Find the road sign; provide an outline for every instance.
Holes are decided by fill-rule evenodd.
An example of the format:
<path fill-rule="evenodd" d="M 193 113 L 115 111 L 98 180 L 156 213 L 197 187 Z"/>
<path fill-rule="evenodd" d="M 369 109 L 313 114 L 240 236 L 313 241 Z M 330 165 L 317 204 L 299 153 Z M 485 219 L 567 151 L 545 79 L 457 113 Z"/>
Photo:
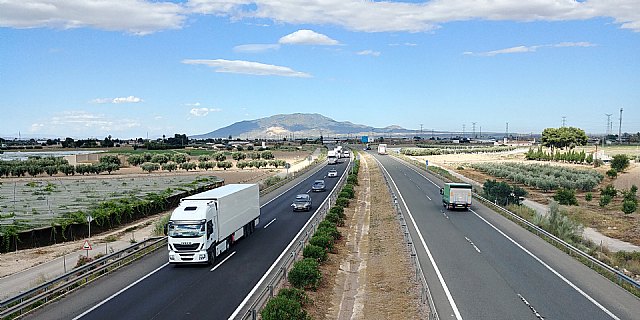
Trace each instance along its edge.
<path fill-rule="evenodd" d="M 425 160 L 426 168 L 428 168 L 429 164 L 428 160 Z"/>
<path fill-rule="evenodd" d="M 285 168 L 288 169 L 291 167 L 290 163 L 285 163 Z"/>
<path fill-rule="evenodd" d="M 92 247 L 88 240 L 85 240 L 82 248 L 84 250 L 92 250 Z"/>

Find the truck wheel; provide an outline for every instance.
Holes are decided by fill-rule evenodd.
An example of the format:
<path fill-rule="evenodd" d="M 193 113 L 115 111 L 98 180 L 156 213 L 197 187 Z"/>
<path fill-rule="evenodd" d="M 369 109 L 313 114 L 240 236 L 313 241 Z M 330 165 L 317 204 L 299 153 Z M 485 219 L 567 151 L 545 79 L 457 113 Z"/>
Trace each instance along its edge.
<path fill-rule="evenodd" d="M 207 265 L 211 265 L 213 262 L 215 258 L 213 253 L 212 250 L 207 250 L 207 255 L 208 259 L 207 261 Z"/>

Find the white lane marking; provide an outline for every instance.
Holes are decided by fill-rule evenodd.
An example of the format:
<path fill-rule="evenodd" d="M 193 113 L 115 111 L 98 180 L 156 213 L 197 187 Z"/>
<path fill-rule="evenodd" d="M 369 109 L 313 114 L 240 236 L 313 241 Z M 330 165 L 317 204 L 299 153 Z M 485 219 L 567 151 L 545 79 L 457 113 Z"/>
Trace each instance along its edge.
<path fill-rule="evenodd" d="M 215 270 L 221 265 L 234 255 L 236 253 L 235 251 L 231 253 L 224 259 L 210 270 L 212 273 Z"/>
<path fill-rule="evenodd" d="M 482 253 L 481 252 L 477 246 L 467 237 L 465 235 L 465 238 L 474 248 L 478 253 Z"/>
<path fill-rule="evenodd" d="M 326 197 L 324 201 L 320 205 L 314 212 L 313 214 L 303 227 L 300 230 L 271 266 L 264 274 L 258 282 L 253 288 L 228 319 L 235 319 L 241 311 L 258 289 L 272 271 L 289 250 L 294 243 L 298 243 L 296 241 L 301 234 L 314 219 L 315 219 L 318 212 L 329 199 L 331 197 Z M 331 191 L 332 193 L 338 186 L 337 182 Z M 344 171 L 342 176 L 346 176 L 346 171 Z M 350 159 L 349 163 L 352 161 Z"/>
<path fill-rule="evenodd" d="M 544 317 L 538 313 L 534 307 L 520 294 L 517 294 L 517 295 L 523 302 L 534 314 L 538 319 L 543 320 L 544 320 Z"/>
<path fill-rule="evenodd" d="M 430 201 L 434 201 L 426 194 L 425 195 Z"/>
<path fill-rule="evenodd" d="M 81 318 L 109 301 L 117 296 L 135 285 L 144 280 L 155 273 L 169 264 L 168 262 L 152 271 L 146 275 L 127 286 L 99 303 L 81 314 L 72 319 L 76 320 Z"/>
<path fill-rule="evenodd" d="M 448 215 L 442 210 L 441 209 L 441 213 L 442 213 L 445 218 L 446 216 L 446 219 L 449 219 Z"/>
<path fill-rule="evenodd" d="M 262 228 L 265 229 L 271 224 L 275 221 L 276 221 L 276 218 L 273 219 Z"/>
<path fill-rule="evenodd" d="M 384 166 L 376 159 L 380 166 L 385 172 L 389 177 L 390 180 L 393 184 L 404 206 L 406 211 L 410 218 L 414 227 L 427 254 L 431 263 L 442 286 L 446 296 L 453 310 L 455 316 L 457 320 L 462 320 L 462 317 L 452 296 L 434 259 L 432 254 L 427 246 L 421 231 L 419 229 L 406 203 L 395 182 Z"/>
<path fill-rule="evenodd" d="M 522 250 L 529 255 L 562 280 L 583 296 L 608 315 L 613 319 L 620 320 L 617 316 L 607 309 L 594 299 L 566 278 L 531 252 L 518 243 L 495 226 L 489 222 L 473 210 L 471 209 L 469 210 L 490 226 Z"/>

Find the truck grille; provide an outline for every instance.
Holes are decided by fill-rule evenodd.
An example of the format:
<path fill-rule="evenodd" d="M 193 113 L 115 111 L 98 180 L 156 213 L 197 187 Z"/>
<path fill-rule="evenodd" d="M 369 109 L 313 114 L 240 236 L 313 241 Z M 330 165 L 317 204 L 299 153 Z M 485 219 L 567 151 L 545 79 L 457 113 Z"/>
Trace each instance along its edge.
<path fill-rule="evenodd" d="M 191 245 L 185 245 L 174 243 L 173 245 L 176 250 L 179 251 L 193 251 L 198 249 L 200 245 L 199 243 L 189 244 Z"/>

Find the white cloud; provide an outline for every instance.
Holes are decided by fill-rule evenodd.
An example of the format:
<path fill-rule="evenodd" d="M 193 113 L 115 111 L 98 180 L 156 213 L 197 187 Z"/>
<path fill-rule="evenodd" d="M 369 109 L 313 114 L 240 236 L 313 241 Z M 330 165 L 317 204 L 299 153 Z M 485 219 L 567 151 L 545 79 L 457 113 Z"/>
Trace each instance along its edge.
<path fill-rule="evenodd" d="M 299 30 L 288 35 L 281 37 L 278 42 L 281 44 L 308 45 L 337 45 L 340 43 L 336 40 L 332 39 L 327 36 L 323 34 L 317 33 L 311 30 Z"/>
<path fill-rule="evenodd" d="M 189 103 L 185 104 L 185 106 L 192 107 L 197 107 L 201 106 L 201 103 L 200 102 L 196 102 L 194 103 Z"/>
<path fill-rule="evenodd" d="M 120 133 L 130 129 L 142 126 L 138 120 L 119 117 L 112 117 L 101 114 L 94 114 L 84 111 L 67 111 L 53 116 L 45 122 L 32 124 L 31 129 L 34 132 L 49 132 L 47 133 L 59 132 L 66 134 L 74 133 L 89 136 L 112 134 Z"/>
<path fill-rule="evenodd" d="M 281 46 L 277 44 L 246 44 L 244 45 L 239 45 L 234 47 L 233 50 L 236 52 L 241 52 L 256 53 L 268 51 L 273 50 L 278 50 Z"/>
<path fill-rule="evenodd" d="M 131 103 L 139 103 L 144 101 L 144 100 L 138 97 L 133 96 L 129 96 L 127 97 L 105 98 L 98 98 L 91 101 L 91 103 L 102 104 L 110 103 L 114 104 Z"/>
<path fill-rule="evenodd" d="M 216 108 L 193 108 L 190 110 L 190 114 L 196 117 L 202 117 L 206 116 L 211 112 L 219 112 L 223 110 Z"/>
<path fill-rule="evenodd" d="M 217 70 L 215 72 L 228 73 L 247 74 L 251 75 L 272 76 L 298 77 L 305 78 L 312 77 L 309 74 L 293 70 L 287 67 L 265 64 L 256 62 L 237 60 L 226 60 L 222 59 L 206 60 L 194 60 L 189 59 L 181 61 L 182 63 L 195 65 L 199 64 L 206 65 Z"/>
<path fill-rule="evenodd" d="M 442 24 L 449 22 L 475 20 L 518 21 L 560 21 L 583 20 L 601 17 L 611 18 L 623 28 L 640 32 L 640 2 L 636 0 L 587 0 L 583 1 L 569 0 L 434 0 L 415 3 L 395 1 L 329 0 L 301 1 L 297 0 L 190 0 L 179 4 L 168 0 L 115 0 L 89 1 L 67 0 L 5 0 L 0 2 L 0 27 L 27 28 L 38 28 L 42 27 L 66 29 L 88 27 L 112 31 L 122 31 L 142 35 L 164 30 L 181 28 L 190 15 L 207 14 L 226 17 L 234 21 L 242 20 L 267 19 L 277 23 L 315 25 L 334 25 L 361 32 L 423 32 L 437 29 Z"/>
<path fill-rule="evenodd" d="M 364 55 L 379 56 L 381 53 L 377 51 L 369 50 L 364 50 L 356 53 L 358 55 Z"/>
<path fill-rule="evenodd" d="M 78 1 L 74 0 L 5 0 L 0 3 L 0 27 L 27 28 L 37 28 L 41 27 L 67 29 L 86 27 L 112 31 L 122 31 L 134 34 L 144 35 L 163 30 L 180 28 L 186 19 L 185 8 L 181 5 L 166 1 L 164 2 L 137 0 Z"/>
<path fill-rule="evenodd" d="M 588 42 L 563 42 L 556 44 L 539 45 L 531 46 L 519 46 L 496 50 L 484 52 L 477 53 L 468 51 L 463 53 L 464 55 L 483 56 L 493 56 L 501 54 L 524 53 L 530 52 L 534 52 L 541 48 L 554 48 L 577 47 L 591 47 L 596 45 Z"/>

